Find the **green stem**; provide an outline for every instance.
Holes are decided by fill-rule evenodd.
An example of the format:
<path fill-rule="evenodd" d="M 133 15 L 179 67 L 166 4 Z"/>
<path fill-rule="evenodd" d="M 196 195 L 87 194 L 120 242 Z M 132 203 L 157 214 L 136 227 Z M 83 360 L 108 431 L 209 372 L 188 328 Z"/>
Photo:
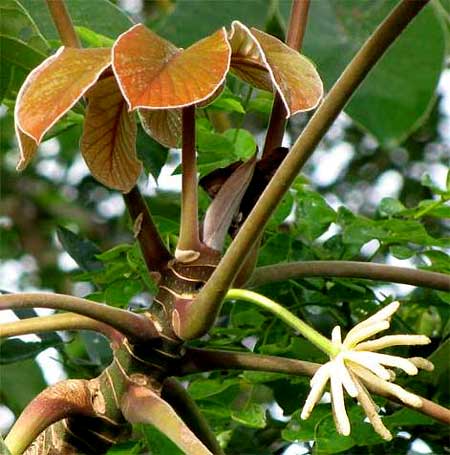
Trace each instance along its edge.
<path fill-rule="evenodd" d="M 276 91 L 269 124 L 267 131 L 263 151 L 263 156 L 268 154 L 274 149 L 281 146 L 284 133 L 287 122 L 287 112 L 280 94 Z M 309 0 L 293 0 L 291 10 L 286 42 L 287 45 L 296 50 L 300 50 L 301 48 L 306 27 L 310 2 Z"/>
<path fill-rule="evenodd" d="M 425 207 L 413 216 L 414 219 L 418 219 L 422 217 L 440 205 L 446 202 L 448 200 L 447 199 L 440 196 L 438 200 L 435 201 L 429 205 Z"/>
<path fill-rule="evenodd" d="M 247 284 L 246 282 L 246 287 L 256 287 L 274 282 L 305 277 L 333 277 L 356 278 L 385 281 L 424 287 L 444 291 L 450 291 L 450 275 L 442 273 L 419 270 L 409 268 L 354 261 L 306 261 L 302 262 L 284 263 L 257 268 Z"/>
<path fill-rule="evenodd" d="M 195 106 L 189 106 L 182 109 L 182 195 L 180 233 L 179 239 L 175 255 L 181 262 L 189 262 L 198 258 L 201 247 L 199 237 L 198 214 L 198 196 L 197 192 L 198 182 L 196 162 L 195 139 Z"/>
<path fill-rule="evenodd" d="M 304 337 L 329 356 L 333 356 L 338 352 L 329 339 L 325 337 L 307 324 L 281 305 L 262 295 L 254 292 L 242 289 L 230 289 L 225 296 L 225 300 L 241 300 L 253 303 L 273 313 L 291 327 L 301 333 Z"/>
<path fill-rule="evenodd" d="M 315 113 L 289 152 L 225 254 L 216 270 L 198 295 L 190 312 L 190 320 L 185 320 L 183 326 L 179 328 L 179 336 L 185 339 L 198 338 L 207 332 L 213 324 L 221 307 L 221 302 L 256 240 L 263 231 L 265 225 L 303 166 L 326 132 L 370 70 L 378 61 L 388 48 L 426 4 L 428 0 L 403 0 L 375 31 L 352 60 Z"/>
<path fill-rule="evenodd" d="M 90 301 L 86 299 L 61 294 L 43 293 L 22 293 L 18 294 L 9 294 L 0 296 L 0 310 L 23 308 L 48 308 L 69 311 L 91 318 L 104 323 L 116 329 L 133 340 L 147 340 L 158 338 L 159 334 L 154 324 L 148 317 L 143 314 L 137 314 Z"/>

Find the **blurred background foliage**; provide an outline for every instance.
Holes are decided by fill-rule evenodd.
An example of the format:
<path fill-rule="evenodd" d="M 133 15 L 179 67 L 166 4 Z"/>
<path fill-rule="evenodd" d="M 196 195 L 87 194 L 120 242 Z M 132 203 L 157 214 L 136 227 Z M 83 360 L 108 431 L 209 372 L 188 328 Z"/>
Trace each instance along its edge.
<path fill-rule="evenodd" d="M 450 176 L 450 74 L 448 67 L 450 0 L 433 0 L 375 68 L 325 137 L 268 225 L 258 261 L 259 265 L 307 259 L 355 259 L 410 266 L 450 273 Z M 88 173 L 78 148 L 84 109 L 79 104 L 47 136 L 31 166 L 20 175 L 15 170 L 18 152 L 14 136 L 13 113 L 16 94 L 28 72 L 61 45 L 43 0 L 0 0 L 0 145 L 1 149 L 0 252 L 0 288 L 5 292 L 47 290 L 84 296 L 113 305 L 137 310 L 149 306 L 156 289 L 146 274 L 120 194 L 101 186 Z M 299 419 L 299 409 L 309 388 L 306 379 L 274 374 L 221 372 L 186 378 L 186 383 L 230 454 L 375 453 L 444 453 L 448 448 L 448 430 L 421 415 L 380 400 L 387 424 L 398 436 L 387 445 L 363 422 L 358 406 L 350 407 L 354 429 L 350 438 L 336 435 L 328 405 L 320 406 L 306 423 Z M 302 279 L 260 288 L 261 292 L 283 303 L 327 335 L 336 323 L 348 328 L 381 304 L 397 298 L 406 303 L 392 325 L 394 331 L 427 333 L 434 343 L 413 352 L 434 359 L 437 372 L 402 381 L 411 389 L 441 404 L 449 406 L 450 302 L 449 293 L 351 279 Z M 108 46 L 134 22 L 142 22 L 183 48 L 236 19 L 284 38 L 291 3 L 286 0 L 119 0 L 67 0 L 68 6 L 85 47 Z M 93 377 L 111 360 L 108 345 L 99 335 L 56 333 L 2 341 L 0 368 L 1 431 L 5 431 L 14 418 L 45 385 L 65 377 Z M 198 111 L 197 142 L 201 175 L 252 155 L 263 142 L 273 95 L 252 90 L 230 75 L 223 95 L 211 105 Z M 314 0 L 311 5 L 303 53 L 315 63 L 328 90 L 360 46 L 396 2 L 388 0 Z M 211 336 L 194 344 L 322 361 L 322 354 L 265 313 L 246 305 L 227 303 Z M 139 183 L 166 242 L 174 246 L 178 229 L 180 180 L 178 175 L 179 153 L 158 145 L 140 129 L 137 146 L 146 171 Z M 174 454 L 177 450 L 152 427 L 138 427 L 136 440 L 114 449 L 110 453 L 136 453 L 149 449 L 156 454 Z M 283 145 L 291 145 L 310 117 L 302 113 L 290 120 Z M 0 317 L 2 321 L 33 316 L 32 310 Z M 208 196 L 201 192 L 201 211 L 207 208 Z"/>

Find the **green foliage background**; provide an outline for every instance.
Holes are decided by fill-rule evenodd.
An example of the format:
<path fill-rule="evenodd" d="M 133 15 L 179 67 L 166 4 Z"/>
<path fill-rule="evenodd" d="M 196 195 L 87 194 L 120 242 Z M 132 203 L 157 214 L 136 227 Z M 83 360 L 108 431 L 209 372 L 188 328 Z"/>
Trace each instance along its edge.
<path fill-rule="evenodd" d="M 448 56 L 449 2 L 432 2 L 391 49 L 360 88 L 342 116 L 319 146 L 318 157 L 314 157 L 283 201 L 266 230 L 258 265 L 313 259 L 358 259 L 383 262 L 401 259 L 418 268 L 450 273 L 450 178 L 435 183 L 429 175 L 442 175 L 450 160 L 449 109 L 449 88 L 436 92 Z M 147 303 L 156 289 L 147 275 L 119 195 L 101 186 L 81 170 L 78 144 L 84 111 L 80 105 L 52 130 L 38 157 L 21 176 L 14 171 L 17 154 L 12 115 L 16 94 L 27 73 L 60 45 L 43 0 L 0 0 L 0 130 L 1 164 L 0 239 L 1 281 L 9 291 L 36 289 L 78 294 L 119 307 L 127 307 L 131 298 L 134 310 Z M 413 453 L 415 439 L 423 439 L 433 453 L 445 453 L 448 430 L 418 413 L 378 400 L 385 410 L 387 426 L 400 435 L 386 445 L 363 420 L 358 406 L 349 406 L 353 429 L 351 438 L 336 435 L 329 404 L 320 405 L 307 422 L 300 421 L 299 411 L 308 390 L 307 379 L 275 374 L 245 372 L 217 373 L 185 378 L 188 389 L 209 420 L 229 454 L 281 454 L 293 441 L 316 453 Z M 327 335 L 336 323 L 348 328 L 383 303 L 398 298 L 405 303 L 391 330 L 404 333 L 419 332 L 432 337 L 433 345 L 414 350 L 414 355 L 426 356 L 435 362 L 437 371 L 399 380 L 407 387 L 443 405 L 449 406 L 450 298 L 448 293 L 392 286 L 355 279 L 316 279 L 293 280 L 260 288 L 260 292 L 280 302 Z M 107 343 L 100 337 L 85 333 L 63 336 L 53 333 L 28 341 L 14 339 L 1 342 L 0 401 L 16 415 L 46 384 L 35 357 L 50 346 L 57 348 L 63 369 L 69 377 L 93 377 L 111 360 Z M 283 37 L 290 6 L 288 1 L 263 0 L 229 1 L 179 0 L 175 2 L 144 2 L 134 18 L 183 47 L 236 19 Z M 268 121 L 272 98 L 266 93 L 254 91 L 248 98 L 248 89 L 231 76 L 226 91 L 216 102 L 199 113 L 198 130 L 199 167 L 201 175 L 253 154 Z M 396 2 L 389 0 L 313 0 L 303 53 L 314 61 L 328 89 L 360 46 Z M 228 303 L 209 339 L 193 343 L 197 346 L 221 347 L 323 362 L 322 354 L 269 315 L 247 305 Z M 107 0 L 68 0 L 69 9 L 85 46 L 107 46 L 132 23 L 131 16 Z M 149 204 L 165 240 L 173 246 L 178 232 L 179 194 L 152 185 L 153 190 L 147 192 Z M 139 131 L 138 148 L 151 183 L 157 179 L 165 165 L 177 167 L 177 157 Z M 176 448 L 150 426 L 137 428 L 140 439 L 110 450 L 110 454 L 138 453 L 146 448 L 157 454 L 176 454 Z M 341 171 L 331 178 L 320 178 L 326 158 L 333 155 Z M 231 129 L 219 133 L 211 120 L 218 111 L 228 113 Z M 288 136 L 295 139 L 309 116 L 300 114 L 289 123 Z M 394 175 L 400 183 L 393 195 L 383 198 L 376 195 L 390 194 L 381 184 Z M 78 270 L 66 272 L 64 250 L 77 262 Z M 33 311 L 15 312 L 20 318 L 33 316 Z M 207 195 L 201 194 L 202 211 L 207 207 Z M 343 144 L 351 153 L 340 156 Z M 140 185 L 149 189 L 146 175 Z"/>

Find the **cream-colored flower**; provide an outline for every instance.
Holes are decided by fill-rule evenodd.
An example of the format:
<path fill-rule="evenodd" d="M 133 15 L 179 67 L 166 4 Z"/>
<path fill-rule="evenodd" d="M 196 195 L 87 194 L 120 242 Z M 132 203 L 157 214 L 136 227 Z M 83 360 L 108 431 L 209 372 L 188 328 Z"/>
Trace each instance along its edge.
<path fill-rule="evenodd" d="M 330 381 L 331 400 L 335 424 L 338 432 L 343 435 L 349 435 L 351 430 L 344 402 L 344 389 L 352 397 L 357 399 L 375 430 L 384 440 L 392 440 L 392 435 L 382 422 L 378 414 L 378 409 L 367 390 L 367 385 L 395 396 L 404 403 L 416 407 L 421 407 L 422 403 L 419 397 L 394 384 L 395 374 L 391 368 L 398 368 L 410 375 L 418 374 L 418 367 L 430 371 L 434 368 L 428 360 L 416 357 L 409 359 L 375 352 L 387 347 L 402 345 L 422 345 L 430 343 L 429 337 L 421 335 L 391 335 L 372 340 L 367 339 L 390 327 L 390 319 L 400 306 L 399 302 L 393 302 L 350 330 L 344 340 L 341 339 L 341 330 L 339 326 L 335 327 L 332 332 L 332 343 L 337 353 L 330 357 L 330 361 L 320 367 L 311 380 L 311 390 L 304 405 L 301 415 L 301 419 L 307 419 L 315 406 L 322 396 L 328 380 Z"/>

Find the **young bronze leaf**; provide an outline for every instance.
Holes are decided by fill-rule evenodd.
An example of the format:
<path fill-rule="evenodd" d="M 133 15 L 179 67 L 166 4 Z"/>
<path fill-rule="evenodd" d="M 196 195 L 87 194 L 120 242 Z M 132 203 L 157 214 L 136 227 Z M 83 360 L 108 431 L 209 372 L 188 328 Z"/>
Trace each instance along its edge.
<path fill-rule="evenodd" d="M 15 114 L 16 130 L 21 153 L 21 158 L 17 168 L 23 169 L 28 163 L 34 153 L 29 142 L 33 139 L 38 146 L 44 135 L 84 94 L 96 81 L 100 75 L 110 64 L 110 49 L 78 49 L 61 47 L 56 54 L 48 58 L 32 71 L 28 76 L 20 90 L 16 101 Z"/>
<path fill-rule="evenodd" d="M 113 75 L 100 80 L 86 94 L 88 105 L 83 134 L 80 147 L 84 158 L 93 176 L 99 181 L 108 187 L 126 192 L 130 191 L 135 184 L 142 170 L 141 162 L 137 159 L 135 142 L 137 129 L 134 114 L 129 112 Z"/>
<path fill-rule="evenodd" d="M 323 95 L 323 85 L 315 66 L 305 57 L 276 38 L 254 28 L 249 29 L 238 21 L 233 21 L 230 39 L 232 50 L 232 58 L 231 65 L 234 72 L 245 81 L 261 89 L 270 91 L 274 88 L 280 95 L 286 108 L 287 118 L 296 113 L 313 109 L 317 106 Z"/>
<path fill-rule="evenodd" d="M 182 128 L 181 109 L 167 109 L 161 110 L 139 109 L 139 114 L 142 126 L 147 134 L 166 147 L 179 147 L 180 143 Z"/>
<path fill-rule="evenodd" d="M 181 147 L 182 121 L 182 108 L 174 108 L 172 109 L 140 109 L 138 110 L 142 126 L 146 133 L 164 146 L 174 148 Z M 205 107 L 214 101 L 222 93 L 225 82 L 216 88 L 216 90 L 207 98 L 195 105 L 198 107 Z"/>
<path fill-rule="evenodd" d="M 198 103 L 210 97 L 223 82 L 228 71 L 231 52 L 225 29 L 221 29 L 212 35 L 196 43 L 184 51 L 147 29 L 142 24 L 138 24 L 120 36 L 113 47 L 113 68 L 123 94 L 131 109 L 141 108 L 158 109 L 183 107 Z"/>

